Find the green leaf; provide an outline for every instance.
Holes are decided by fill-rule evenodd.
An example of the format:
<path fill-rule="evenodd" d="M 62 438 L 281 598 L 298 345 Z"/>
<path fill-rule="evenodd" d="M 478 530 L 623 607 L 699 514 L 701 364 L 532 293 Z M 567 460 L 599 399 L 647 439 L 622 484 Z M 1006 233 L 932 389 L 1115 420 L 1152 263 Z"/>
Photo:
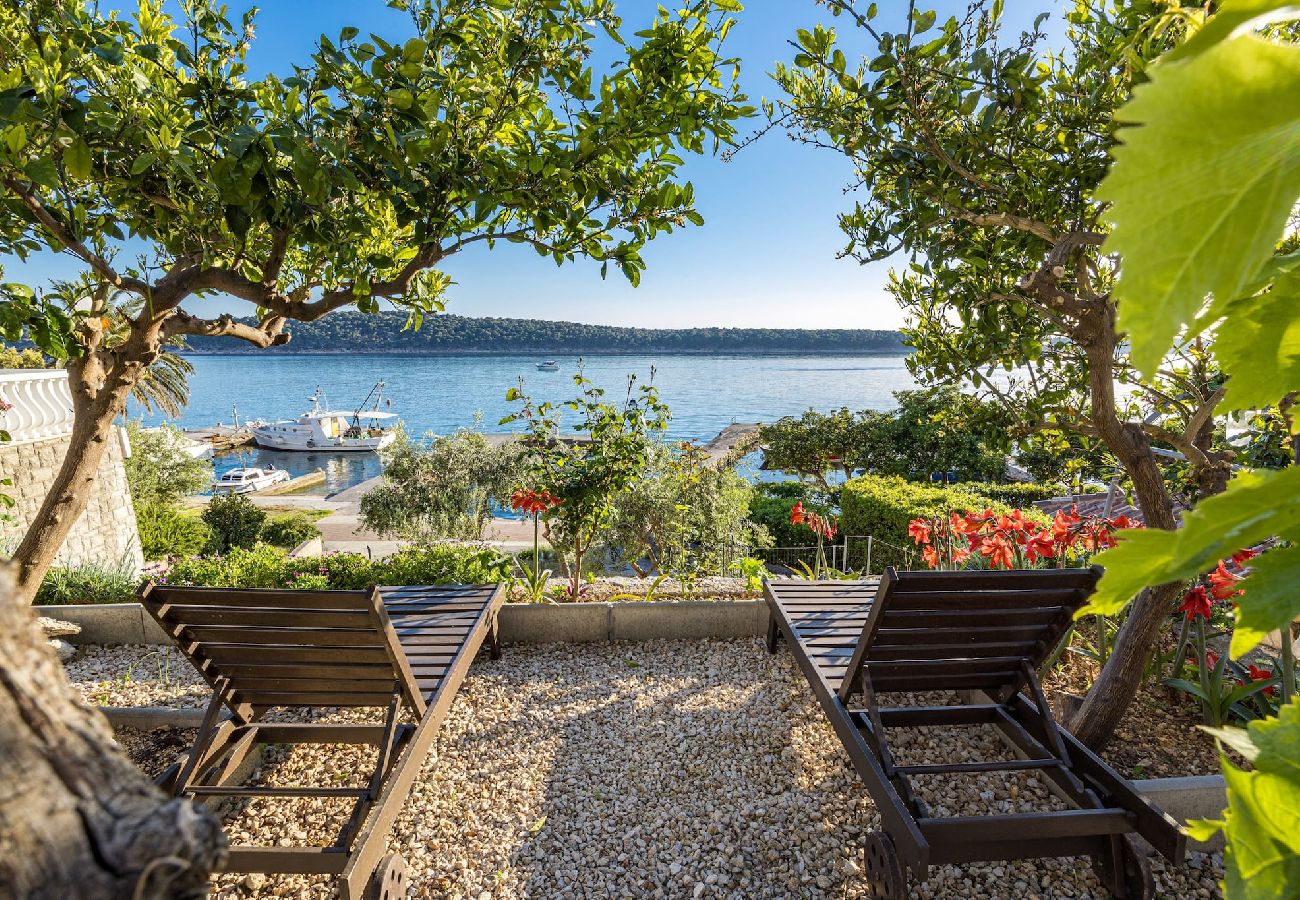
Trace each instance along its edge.
<path fill-rule="evenodd" d="M 1222 411 L 1266 408 L 1275 405 L 1286 394 L 1300 384 L 1300 316 L 1295 315 L 1300 303 L 1300 272 L 1287 272 L 1278 276 L 1267 292 L 1231 303 L 1222 310 L 1229 321 L 1215 333 L 1214 352 L 1225 370 L 1231 373 Z"/>
<path fill-rule="evenodd" d="M 1113 228 L 1104 249 L 1122 255 L 1121 275 L 1115 287 L 1120 327 L 1131 335 L 1133 360 L 1142 372 L 1153 373 L 1181 326 L 1194 320 L 1210 292 L 1219 298 L 1239 297 L 1271 254 L 1300 191 L 1300 49 L 1247 35 L 1220 42 L 1191 58 L 1160 62 L 1150 68 L 1151 78 L 1116 115 L 1119 120 L 1141 126 L 1122 129 L 1111 172 L 1098 188 L 1097 198 L 1112 204 L 1106 215 Z"/>
<path fill-rule="evenodd" d="M 90 176 L 91 168 L 91 153 L 89 147 L 81 137 L 77 136 L 64 152 L 64 163 L 70 175 L 78 179 L 84 179 Z"/>
<path fill-rule="evenodd" d="M 1300 616 L 1300 590 L 1296 589 L 1300 581 L 1300 547 L 1292 546 L 1270 550 L 1254 561 L 1249 576 L 1240 585 L 1246 592 L 1240 597 L 1230 651 L 1233 658 L 1238 658 L 1258 645 L 1268 634 Z"/>
<path fill-rule="evenodd" d="M 151 166 L 157 161 L 157 157 L 151 152 L 144 152 L 137 157 L 131 168 L 130 173 L 133 177 L 143 172 Z"/>
<path fill-rule="evenodd" d="M 1119 545 L 1094 558 L 1106 570 L 1090 603 L 1076 614 L 1076 618 L 1093 614 L 1116 615 L 1143 587 L 1191 577 L 1214 567 L 1218 560 L 1270 537 L 1300 535 L 1300 503 L 1278 503 L 1278 498 L 1300 495 L 1300 466 L 1285 469 L 1242 473 L 1233 480 L 1223 494 L 1207 498 L 1185 516 L 1183 527 L 1173 532 L 1154 529 L 1129 529 L 1118 533 Z M 1240 606 L 1250 607 L 1249 580 Z"/>
<path fill-rule="evenodd" d="M 1239 29 L 1253 23 L 1261 25 L 1271 20 L 1279 21 L 1295 17 L 1295 0 L 1231 0 L 1221 4 L 1219 11 L 1214 15 L 1188 40 L 1182 45 L 1165 54 L 1164 59 L 1169 60 L 1198 55 L 1219 42 L 1228 39 Z"/>

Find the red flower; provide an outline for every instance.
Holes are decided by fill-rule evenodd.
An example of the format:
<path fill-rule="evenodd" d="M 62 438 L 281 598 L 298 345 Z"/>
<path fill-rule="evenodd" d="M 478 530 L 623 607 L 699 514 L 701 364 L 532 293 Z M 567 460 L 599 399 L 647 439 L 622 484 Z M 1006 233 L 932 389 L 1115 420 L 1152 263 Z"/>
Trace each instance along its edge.
<path fill-rule="evenodd" d="M 996 533 L 986 538 L 979 547 L 980 552 L 989 559 L 991 567 L 1010 569 L 1014 568 L 1015 558 L 1012 542 L 1000 533 Z"/>
<path fill-rule="evenodd" d="M 1249 677 L 1251 681 L 1265 681 L 1272 680 L 1275 676 L 1271 670 L 1259 667 L 1253 664 L 1249 664 L 1248 669 Z M 1267 695 L 1274 695 L 1276 692 L 1276 686 L 1271 686 L 1263 689 L 1263 693 Z"/>
<path fill-rule="evenodd" d="M 932 569 L 937 569 L 939 565 L 939 558 L 937 549 L 928 545 L 922 549 L 922 557 L 928 566 Z"/>
<path fill-rule="evenodd" d="M 1243 567 L 1245 563 L 1252 559 L 1258 554 L 1255 550 L 1247 548 L 1239 551 L 1235 553 L 1230 557 L 1235 566 L 1239 568 Z"/>
<path fill-rule="evenodd" d="M 511 497 L 511 509 L 521 511 L 529 515 L 538 515 L 561 503 L 560 498 L 545 490 L 540 491 L 532 490 L 525 491 L 521 489 L 515 491 Z"/>
<path fill-rule="evenodd" d="M 1236 586 L 1239 579 L 1227 571 L 1224 561 L 1219 561 L 1215 571 L 1206 576 L 1211 588 L 1212 597 L 1216 600 L 1226 600 L 1244 593 L 1244 591 Z"/>
<path fill-rule="evenodd" d="M 806 513 L 801 500 L 792 507 L 790 514 L 790 522 L 793 524 L 800 524 L 804 522 L 806 517 Z"/>
<path fill-rule="evenodd" d="M 908 534 L 917 544 L 928 543 L 931 539 L 930 524 L 925 518 L 917 518 L 908 523 Z"/>
<path fill-rule="evenodd" d="M 1178 609 L 1179 612 L 1183 612 L 1188 619 L 1198 616 L 1208 620 L 1211 614 L 1211 605 L 1204 586 L 1196 586 L 1188 591 Z"/>
<path fill-rule="evenodd" d="M 1030 538 L 1026 544 L 1026 555 L 1029 561 L 1033 562 L 1040 558 L 1051 558 L 1055 556 L 1056 544 L 1052 531 L 1045 530 Z"/>

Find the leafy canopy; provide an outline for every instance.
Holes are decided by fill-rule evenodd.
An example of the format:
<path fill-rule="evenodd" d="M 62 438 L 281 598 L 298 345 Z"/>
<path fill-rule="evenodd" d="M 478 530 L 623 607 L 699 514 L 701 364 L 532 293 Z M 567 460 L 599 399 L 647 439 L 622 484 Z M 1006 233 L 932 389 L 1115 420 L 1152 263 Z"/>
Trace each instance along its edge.
<path fill-rule="evenodd" d="M 235 335 L 263 345 L 280 341 L 284 318 L 312 319 L 345 305 L 375 312 L 380 298 L 395 299 L 414 319 L 439 308 L 448 279 L 434 267 L 473 241 L 523 243 L 560 263 L 586 255 L 639 280 L 644 242 L 680 226 L 700 223 L 691 186 L 678 180 L 684 153 L 702 153 L 732 139 L 735 120 L 749 113 L 735 84 L 736 62 L 720 55 L 735 0 L 700 0 L 660 13 L 632 37 L 609 0 L 428 0 L 408 3 L 416 36 L 397 42 L 347 27 L 289 70 L 253 78 L 244 60 L 255 31 L 252 10 L 233 23 L 215 0 L 183 0 L 178 22 L 159 1 L 145 0 L 131 19 L 87 4 L 39 0 L 0 11 L 0 252 L 24 257 L 46 248 L 71 254 L 101 281 L 152 303 L 141 319 L 174 334 Z M 8 284 L 1 325 L 33 324 L 35 341 L 54 356 L 75 356 L 94 343 L 99 324 L 82 310 L 44 301 L 27 288 Z M 188 297 L 221 291 L 256 306 L 260 325 L 198 319 L 178 307 Z M 601 75 L 592 66 L 600 39 L 616 43 L 615 63 Z"/>

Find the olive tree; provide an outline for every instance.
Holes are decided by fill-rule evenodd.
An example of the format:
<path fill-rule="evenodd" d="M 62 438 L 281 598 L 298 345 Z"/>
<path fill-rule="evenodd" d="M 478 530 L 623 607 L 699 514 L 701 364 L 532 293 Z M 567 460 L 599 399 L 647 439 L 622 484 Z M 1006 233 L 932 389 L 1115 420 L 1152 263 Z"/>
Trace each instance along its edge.
<path fill-rule="evenodd" d="M 383 452 L 384 470 L 382 483 L 361 497 L 360 518 L 366 527 L 384 536 L 396 536 L 422 542 L 444 539 L 477 540 L 492 517 L 494 508 L 505 508 L 512 494 L 526 479 L 522 447 L 516 440 L 496 445 L 480 432 L 462 429 L 449 436 L 434 437 L 428 447 L 420 447 L 404 435 Z"/>
<path fill-rule="evenodd" d="M 875 47 L 867 59 L 851 64 L 830 27 L 799 31 L 795 61 L 774 73 L 785 97 L 768 108 L 773 120 L 805 141 L 846 155 L 856 168 L 857 204 L 839 219 L 849 241 L 845 252 L 867 262 L 906 253 L 906 261 L 892 271 L 889 288 L 908 315 L 907 341 L 916 351 L 908 363 L 917 376 L 938 384 L 968 385 L 1012 416 L 1009 436 L 1043 431 L 1081 434 L 1104 444 L 1125 472 L 1149 528 L 1175 529 L 1174 499 L 1163 469 L 1166 449 L 1186 458 L 1187 478 L 1200 496 L 1220 491 L 1231 473 L 1231 452 L 1215 448 L 1211 416 L 1224 391 L 1219 372 L 1175 359 L 1140 376 L 1128 362 L 1111 289 L 1116 260 L 1101 250 L 1108 229 L 1095 190 L 1107 171 L 1114 142 L 1112 116 L 1153 58 L 1182 31 L 1179 4 L 1077 0 L 1067 12 L 1066 46 L 1054 52 L 1045 46 L 1042 15 L 1027 32 L 1007 38 L 1002 30 L 1002 0 L 973 3 L 965 14 L 943 20 L 909 2 L 901 20 L 890 24 L 875 3 L 827 0 L 826 6 Z M 1145 662 L 1177 599 L 1177 583 L 1152 587 L 1134 603 L 1109 661 L 1069 726 L 1087 743 L 1097 747 L 1108 738 L 1139 687 Z"/>
<path fill-rule="evenodd" d="M 22 651 L 0 656 L 0 705 L 7 749 L 45 747 L 50 764 L 31 770 L 31 788 L 52 802 L 87 803 L 87 816 L 47 832 L 21 791 L 0 796 L 3 846 L 15 828 L 31 838 L 0 861 L 0 885 L 20 896 L 150 896 L 145 872 L 200 886 L 215 858 L 215 841 L 148 841 L 146 823 L 169 808 L 123 765 L 85 766 L 83 752 L 120 760 L 88 710 L 67 703 L 67 686 L 54 678 L 27 682 L 29 666 L 53 664 L 48 652 L 27 641 L 31 614 L 23 609 L 87 501 L 116 416 L 169 341 L 193 335 L 224 336 L 264 348 L 288 341 L 291 321 L 310 321 L 347 307 L 374 312 L 386 301 L 409 313 L 412 326 L 441 308 L 448 278 L 438 266 L 468 246 L 514 244 L 562 264 L 583 256 L 638 281 L 645 242 L 681 226 L 700 223 L 691 186 L 679 177 L 684 155 L 711 151 L 732 138 L 735 120 L 749 113 L 721 47 L 736 0 L 692 0 L 626 29 L 610 0 L 392 0 L 411 12 L 411 37 L 394 40 L 348 28 L 320 39 L 312 55 L 269 75 L 253 76 L 245 61 L 255 31 L 252 12 L 232 22 L 217 0 L 181 0 L 178 20 L 160 0 L 145 0 L 131 18 L 74 0 L 0 5 L 0 256 L 55 251 L 89 279 L 89 290 L 72 304 L 57 292 L 9 282 L 0 287 L 0 329 L 9 340 L 25 332 L 48 354 L 67 360 L 74 412 L 70 451 L 15 555 L 15 590 L 0 593 L 0 609 Z M 199 314 L 194 301 L 218 296 L 245 307 L 256 321 Z M 103 834 L 88 805 L 98 802 L 117 817 Z M 81 744 L 68 743 L 47 728 L 53 718 Z M 596 49 L 611 65 L 593 68 Z"/>

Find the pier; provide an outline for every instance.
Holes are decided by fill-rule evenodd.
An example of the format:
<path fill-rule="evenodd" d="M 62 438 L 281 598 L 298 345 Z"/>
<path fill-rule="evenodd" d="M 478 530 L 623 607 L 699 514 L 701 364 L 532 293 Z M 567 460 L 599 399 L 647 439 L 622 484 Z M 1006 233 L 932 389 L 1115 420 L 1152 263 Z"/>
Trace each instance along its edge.
<path fill-rule="evenodd" d="M 216 425 L 211 427 L 196 429 L 186 429 L 184 435 L 194 441 L 210 445 L 214 452 L 228 450 L 248 445 L 253 443 L 253 435 L 251 429 L 242 426 L 238 427 Z"/>

